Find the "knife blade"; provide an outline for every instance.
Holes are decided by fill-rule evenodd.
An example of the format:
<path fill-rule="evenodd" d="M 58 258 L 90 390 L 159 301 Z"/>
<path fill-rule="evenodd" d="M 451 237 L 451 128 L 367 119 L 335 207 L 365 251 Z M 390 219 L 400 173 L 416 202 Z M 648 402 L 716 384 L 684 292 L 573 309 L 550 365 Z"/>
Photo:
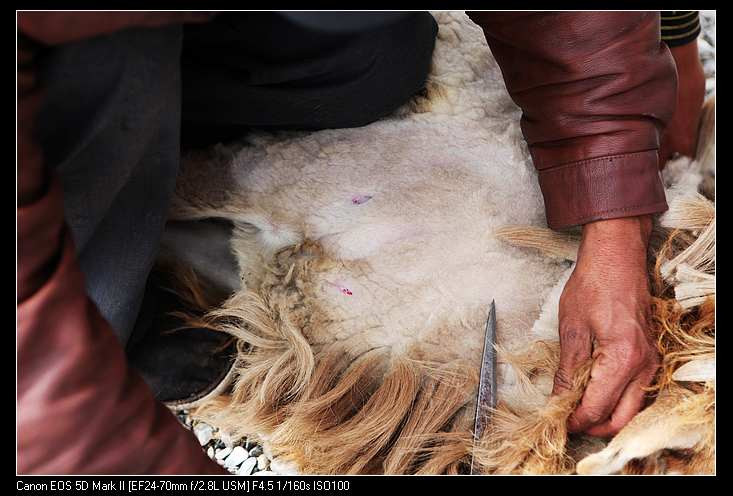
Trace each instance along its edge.
<path fill-rule="evenodd" d="M 496 365 L 496 352 L 494 347 L 496 340 L 496 314 L 495 301 L 492 300 L 486 324 L 484 344 L 481 366 L 474 427 L 474 446 L 475 446 L 485 430 L 490 410 L 496 406 L 496 377 L 495 373 Z M 471 460 L 470 474 L 474 474 L 476 469 L 473 454 Z"/>

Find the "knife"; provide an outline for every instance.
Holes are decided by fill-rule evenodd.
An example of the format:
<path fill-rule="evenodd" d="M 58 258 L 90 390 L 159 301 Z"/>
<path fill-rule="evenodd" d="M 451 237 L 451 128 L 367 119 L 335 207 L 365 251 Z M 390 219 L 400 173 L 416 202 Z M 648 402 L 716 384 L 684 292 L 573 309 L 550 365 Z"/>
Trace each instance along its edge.
<path fill-rule="evenodd" d="M 474 448 L 484 432 L 487 423 L 490 410 L 496 406 L 496 377 L 495 373 L 496 365 L 496 352 L 494 346 L 496 339 L 496 318 L 495 301 L 492 300 L 486 324 L 484 344 L 481 367 L 474 426 Z M 472 476 L 477 469 L 474 462 L 474 457 L 472 453 L 470 472 Z"/>

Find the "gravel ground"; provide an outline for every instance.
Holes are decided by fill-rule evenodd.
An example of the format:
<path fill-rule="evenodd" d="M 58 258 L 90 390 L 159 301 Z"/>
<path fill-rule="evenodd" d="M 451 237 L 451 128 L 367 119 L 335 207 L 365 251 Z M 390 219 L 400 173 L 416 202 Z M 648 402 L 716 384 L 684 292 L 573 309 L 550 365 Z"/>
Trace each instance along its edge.
<path fill-rule="evenodd" d="M 271 460 L 265 455 L 261 446 L 247 439 L 243 439 L 235 443 L 219 430 L 202 422 L 193 422 L 187 411 L 174 412 L 182 424 L 193 431 L 207 455 L 233 474 L 246 476 L 253 475 L 279 475 L 270 466 Z M 715 92 L 716 61 L 715 56 L 715 37 L 716 15 L 715 11 L 701 11 L 702 34 L 697 40 L 706 78 L 706 93 L 708 97 Z"/>
<path fill-rule="evenodd" d="M 698 45 L 703 65 L 706 78 L 706 95 L 710 96 L 715 90 L 716 61 L 715 56 L 715 37 L 716 15 L 715 11 L 701 11 L 701 24 L 702 30 L 701 35 L 698 39 Z"/>
<path fill-rule="evenodd" d="M 186 410 L 175 412 L 180 422 L 186 427 L 192 430 L 207 455 L 234 475 L 248 476 L 253 475 L 280 475 L 270 469 L 270 459 L 265 455 L 261 446 L 245 438 L 235 443 L 219 430 L 203 422 L 193 421 Z"/>

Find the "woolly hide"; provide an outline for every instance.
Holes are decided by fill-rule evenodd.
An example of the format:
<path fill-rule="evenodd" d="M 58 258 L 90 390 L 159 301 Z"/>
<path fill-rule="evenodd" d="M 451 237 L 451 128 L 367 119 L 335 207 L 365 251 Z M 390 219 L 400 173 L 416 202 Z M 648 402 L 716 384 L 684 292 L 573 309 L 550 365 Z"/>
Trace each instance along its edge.
<path fill-rule="evenodd" d="M 580 438 L 566 444 L 564 420 L 578 399 L 577 393 L 548 400 L 558 356 L 557 300 L 570 272 L 577 244 L 573 235 L 547 231 L 542 196 L 519 125 L 520 111 L 508 97 L 500 71 L 479 29 L 463 13 L 436 13 L 440 28 L 427 90 L 390 117 L 360 128 L 302 133 L 258 134 L 242 142 L 194 153 L 185 159 L 171 214 L 174 220 L 224 218 L 235 225 L 231 248 L 238 262 L 242 288 L 193 324 L 227 332 L 239 339 L 238 373 L 231 393 L 209 401 L 195 413 L 237 437 L 245 435 L 260 438 L 276 458 L 278 470 L 306 473 L 458 473 L 466 470 L 472 449 L 485 473 L 572 473 L 575 460 L 606 445 L 598 440 Z M 496 300 L 497 318 L 499 408 L 483 439 L 474 445 L 471 432 L 486 317 L 491 300 Z M 686 179 L 685 191 L 695 190 L 701 178 L 686 161 L 675 175 Z M 672 446 L 655 446 L 654 453 Z"/>

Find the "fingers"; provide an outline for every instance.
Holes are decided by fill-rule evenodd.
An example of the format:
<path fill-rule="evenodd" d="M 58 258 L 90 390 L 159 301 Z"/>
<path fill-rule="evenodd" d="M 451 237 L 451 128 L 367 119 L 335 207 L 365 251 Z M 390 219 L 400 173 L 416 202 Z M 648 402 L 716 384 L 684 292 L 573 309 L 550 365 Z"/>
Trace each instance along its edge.
<path fill-rule="evenodd" d="M 642 408 L 645 400 L 645 392 L 642 388 L 647 386 L 649 382 L 639 379 L 630 382 L 624 391 L 615 409 L 608 420 L 598 425 L 590 427 L 584 432 L 593 436 L 607 438 L 615 436 Z"/>
<path fill-rule="evenodd" d="M 591 378 L 586 388 L 580 404 L 568 421 L 568 428 L 570 432 L 581 432 L 603 422 L 611 415 L 628 384 L 637 371 L 624 366 L 628 362 L 601 352 L 596 359 L 591 370 Z"/>
<path fill-rule="evenodd" d="M 560 340 L 560 359 L 559 366 L 554 378 L 553 394 L 558 394 L 571 389 L 574 375 L 576 370 L 588 360 L 591 358 L 592 348 L 592 341 L 590 332 L 578 326 L 562 326 L 559 332 Z"/>
<path fill-rule="evenodd" d="M 656 361 L 651 361 L 649 365 L 633 380 L 629 384 L 624 391 L 610 418 L 601 424 L 592 427 L 586 430 L 588 434 L 599 437 L 611 437 L 616 435 L 644 406 L 646 398 L 646 392 L 644 389 L 652 383 L 658 367 Z"/>

